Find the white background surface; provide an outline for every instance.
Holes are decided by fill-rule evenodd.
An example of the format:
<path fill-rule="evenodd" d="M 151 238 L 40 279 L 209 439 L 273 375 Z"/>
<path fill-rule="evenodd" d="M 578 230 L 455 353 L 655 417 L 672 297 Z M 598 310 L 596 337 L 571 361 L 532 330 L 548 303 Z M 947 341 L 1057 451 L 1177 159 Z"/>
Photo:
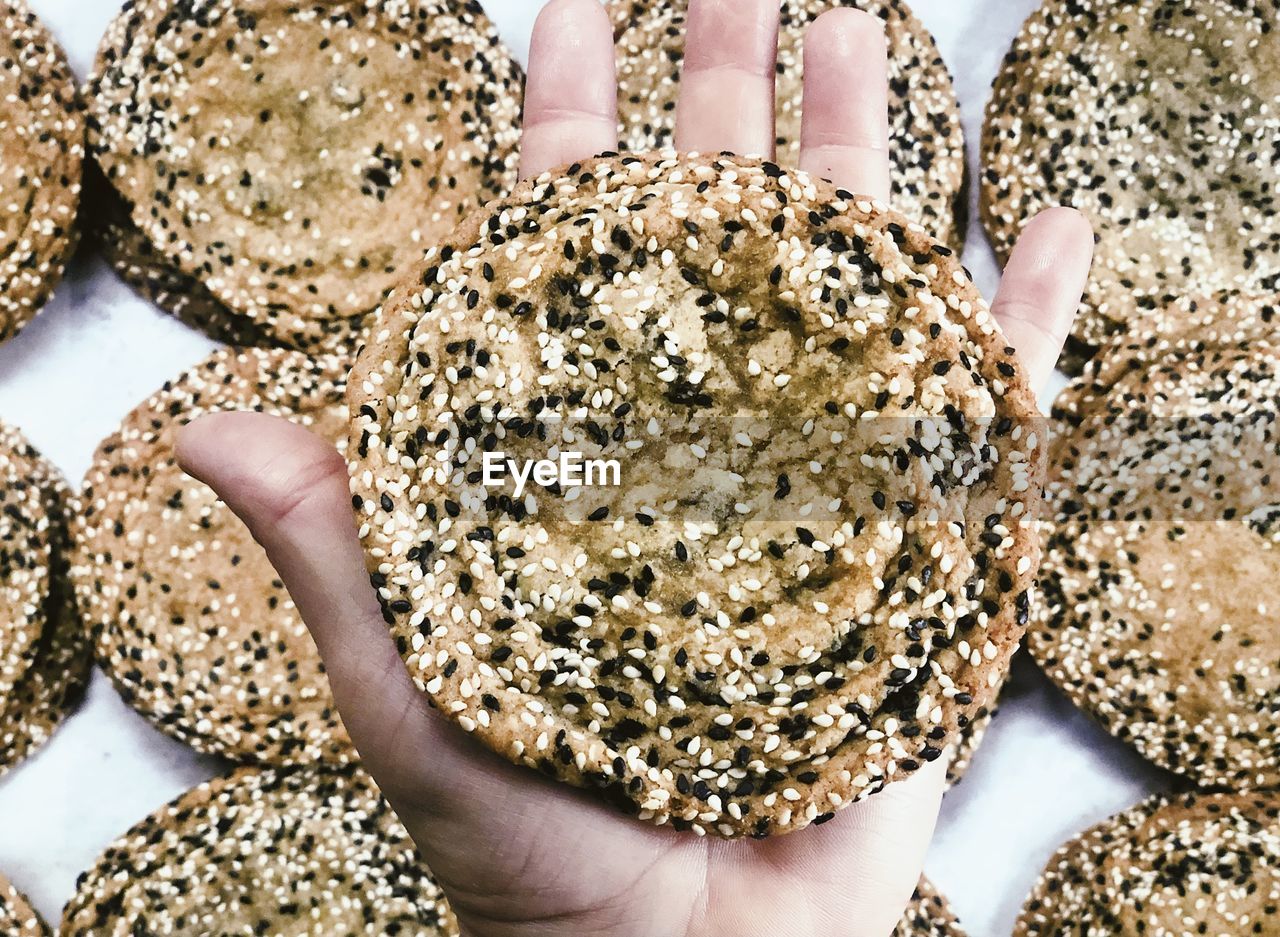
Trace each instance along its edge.
<path fill-rule="evenodd" d="M 1047 859 L 1063 840 L 1167 784 L 1167 780 L 1078 714 L 1027 661 L 1020 659 L 1001 711 L 967 780 L 948 797 L 926 871 L 950 898 L 972 937 L 1007 937 L 1022 902 Z M 86 702 L 45 749 L 0 782 L 0 867 L 51 921 L 56 921 L 80 871 L 89 867 L 107 844 L 157 807 L 222 768 L 160 734 L 127 709 L 98 673 Z M 17 339 L 0 348 L 0 418 L 18 426 L 78 484 L 96 446 L 137 403 L 213 348 L 213 343 L 151 307 L 116 279 L 97 257 L 80 257 L 52 304 Z M 974 172 L 982 109 L 1002 55 L 1037 0 L 912 0 L 914 8 L 934 33 L 958 84 Z M 77 73 L 84 77 L 106 24 L 119 8 L 115 0 L 30 0 L 67 49 Z M 522 62 L 539 0 L 485 0 L 485 5 Z M 998 269 L 980 227 L 973 221 L 965 260 L 988 296 L 994 294 Z"/>

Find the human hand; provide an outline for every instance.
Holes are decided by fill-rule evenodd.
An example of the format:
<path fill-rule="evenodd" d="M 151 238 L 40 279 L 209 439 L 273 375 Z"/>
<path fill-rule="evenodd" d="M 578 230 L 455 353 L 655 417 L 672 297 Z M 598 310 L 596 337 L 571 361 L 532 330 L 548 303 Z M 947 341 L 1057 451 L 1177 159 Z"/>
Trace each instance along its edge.
<path fill-rule="evenodd" d="M 196 422 L 180 438 L 179 457 L 188 471 L 214 487 L 262 541 L 317 641 L 349 734 L 445 889 L 468 937 L 527 937 L 574 934 L 613 937 L 744 937 L 769 934 L 883 937 L 893 929 L 918 877 L 940 802 L 945 766 L 941 760 L 840 813 L 831 823 L 768 841 L 721 841 L 638 824 L 587 795 L 500 761 L 446 721 L 414 687 L 392 642 L 368 579 L 351 512 L 346 465 L 331 445 L 287 422 L 254 414 L 224 414 Z M 889 179 L 885 42 L 877 20 L 854 10 L 836 10 L 813 25 L 807 43 L 805 119 L 801 168 L 887 202 Z M 682 150 L 771 153 L 777 0 L 693 0 L 676 140 Z M 538 19 L 531 56 L 523 162 L 526 177 L 617 146 L 614 52 L 609 21 L 596 0 L 552 0 Z M 1063 209 L 1033 222 L 1010 263 L 996 312 L 1033 379 L 1043 380 L 1052 368 L 1082 289 L 1092 244 L 1083 218 Z"/>

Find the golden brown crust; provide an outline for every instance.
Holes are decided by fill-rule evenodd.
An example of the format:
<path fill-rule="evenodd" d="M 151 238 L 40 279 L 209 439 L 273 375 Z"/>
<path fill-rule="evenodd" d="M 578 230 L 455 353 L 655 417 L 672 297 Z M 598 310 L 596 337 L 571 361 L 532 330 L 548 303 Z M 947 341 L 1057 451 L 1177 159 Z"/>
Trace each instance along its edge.
<path fill-rule="evenodd" d="M 946 900 L 927 878 L 922 877 L 901 921 L 890 937 L 966 937 L 957 918 Z"/>
<path fill-rule="evenodd" d="M 1280 391 L 1280 349 L 1268 339 L 1278 310 L 1275 299 L 1236 297 L 1231 302 L 1197 302 L 1168 317 L 1149 336 L 1113 340 L 1055 403 L 1058 431 L 1052 449 L 1045 526 L 1046 550 L 1027 648 L 1043 669 L 1079 705 L 1152 761 L 1208 787 L 1269 788 L 1280 784 L 1280 679 L 1271 585 L 1280 570 L 1280 544 L 1273 520 L 1280 500 L 1273 477 L 1280 449 L 1275 423 L 1275 400 Z"/>
<path fill-rule="evenodd" d="M 184 273 L 133 224 L 128 206 L 91 161 L 86 170 L 85 196 L 86 212 L 86 237 L 91 239 L 103 257 L 123 280 L 146 298 L 185 324 L 229 345 L 243 347 L 266 346 L 272 344 L 270 337 L 260 326 L 231 310 L 209 292 L 199 280 Z M 336 334 L 320 340 L 329 352 L 340 353 L 349 337 Z"/>
<path fill-rule="evenodd" d="M 138 824 L 114 843 L 78 881 L 76 893 L 64 911 L 60 933 L 66 937 L 132 937 L 139 934 L 165 934 L 174 937 L 207 937 L 211 934 L 253 933 L 283 937 L 458 937 L 458 927 L 443 896 L 405 830 L 369 778 L 358 770 L 304 770 L 244 769 L 194 789 Z"/>
<path fill-rule="evenodd" d="M 75 612 L 68 583 L 63 582 L 59 588 L 66 595 L 54 601 L 62 610 L 50 626 L 32 665 L 9 692 L 0 715 L 0 776 L 10 770 L 48 741 L 56 730 L 79 702 L 88 684 L 91 667 L 92 655 L 87 633 Z"/>
<path fill-rule="evenodd" d="M 132 223 L 171 269 L 196 280 L 235 318 L 245 320 L 273 344 L 317 353 L 342 349 L 351 356 L 368 319 L 401 275 L 463 216 L 515 184 L 522 74 L 478 5 L 460 0 L 347 0 L 319 5 L 267 0 L 136 0 L 112 22 L 100 48 L 91 83 L 89 138 L 94 158 L 127 207 Z"/>
<path fill-rule="evenodd" d="M 68 550 L 67 520 L 69 493 L 59 471 L 34 449 L 18 431 L 0 423 L 0 548 L 0 775 L 13 767 L 47 739 L 77 701 L 87 679 L 90 658 L 80 622 L 73 610 L 67 578 Z"/>
<path fill-rule="evenodd" d="M 980 709 L 974 717 L 961 727 L 959 736 L 953 748 L 947 774 L 948 789 L 960 783 L 969 772 L 977 752 L 984 742 L 986 735 L 999 711 L 1000 698 L 1008 679 L 1007 674 L 992 694 L 990 703 Z"/>
<path fill-rule="evenodd" d="M 52 932 L 24 896 L 4 877 L 0 875 L 0 934 L 4 937 L 51 937 Z"/>
<path fill-rule="evenodd" d="M 1057 850 L 1028 899 L 1014 930 L 1014 937 L 1199 937 L 1203 935 L 1271 935 L 1280 927 L 1280 795 L 1192 794 L 1155 797 L 1091 829 Z"/>

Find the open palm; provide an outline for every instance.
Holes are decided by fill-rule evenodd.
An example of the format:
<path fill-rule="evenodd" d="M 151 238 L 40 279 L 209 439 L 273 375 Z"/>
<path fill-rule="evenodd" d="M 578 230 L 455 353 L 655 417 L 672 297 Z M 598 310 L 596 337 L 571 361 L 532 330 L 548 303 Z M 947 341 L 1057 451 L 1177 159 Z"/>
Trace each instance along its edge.
<path fill-rule="evenodd" d="M 760 936 L 887 937 L 897 921 L 919 875 L 940 802 L 945 768 L 942 759 L 819 827 L 763 842 L 722 841 L 640 824 L 580 793 L 498 760 L 433 711 L 406 674 L 368 582 L 350 508 L 346 465 L 332 446 L 289 422 L 255 414 L 221 414 L 192 424 L 180 439 L 179 456 L 187 470 L 214 487 L 263 542 L 318 643 L 348 732 L 443 885 L 468 937 L 747 937 Z M 841 8 L 818 19 L 807 36 L 801 167 L 853 191 L 889 200 L 886 41 L 877 19 Z M 774 86 L 778 0 L 692 0 L 676 142 L 685 151 L 769 154 L 774 140 Z M 616 94 L 611 26 L 598 0 L 552 0 L 537 20 L 531 56 L 522 169 L 527 176 L 617 147 Z M 1075 212 L 1055 209 L 1033 222 L 1010 261 L 996 313 L 1034 380 L 1047 378 L 1069 326 L 1089 264 L 1092 242 L 1087 223 Z"/>

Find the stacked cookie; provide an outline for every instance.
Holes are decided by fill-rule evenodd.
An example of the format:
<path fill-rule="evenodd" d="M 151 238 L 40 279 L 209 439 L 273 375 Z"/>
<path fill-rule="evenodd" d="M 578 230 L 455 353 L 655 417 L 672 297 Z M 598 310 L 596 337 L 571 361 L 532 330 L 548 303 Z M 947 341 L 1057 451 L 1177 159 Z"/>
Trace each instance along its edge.
<path fill-rule="evenodd" d="M 24 0 L 0 1 L 0 343 L 16 334 L 48 300 L 60 280 L 77 240 L 75 224 L 79 204 L 84 138 L 81 103 L 64 53 Z"/>
<path fill-rule="evenodd" d="M 232 344 L 167 384 L 130 414 L 94 455 L 74 521 L 71 578 L 97 660 L 125 700 L 159 729 L 208 754 L 251 765 L 180 800 L 123 838 L 85 878 L 63 924 L 66 933 L 207 932 L 211 926 L 297 933 L 456 933 L 456 924 L 389 809 L 357 767 L 316 650 L 280 578 L 248 531 L 210 491 L 177 468 L 174 446 L 180 427 L 210 412 L 251 409 L 289 418 L 343 446 L 348 422 L 342 398 L 347 368 L 373 312 L 399 278 L 463 216 L 514 185 L 522 75 L 477 4 L 450 0 L 305 5 L 144 0 L 126 5 L 104 36 L 89 85 L 89 139 L 95 166 L 94 229 L 110 261 L 127 281 L 184 321 Z"/>
<path fill-rule="evenodd" d="M 798 165 L 803 93 L 803 40 L 808 27 L 825 11 L 845 6 L 864 10 L 882 20 L 889 44 L 890 127 L 894 208 L 927 228 L 932 236 L 958 250 L 963 247 L 966 223 L 966 169 L 964 137 L 952 79 L 932 36 L 903 0 L 782 0 L 778 48 L 777 108 L 777 158 L 782 165 Z M 608 0 L 618 52 L 619 110 L 622 148 L 640 153 L 673 145 L 689 0 Z"/>
<path fill-rule="evenodd" d="M 84 144 L 82 105 L 64 52 L 24 0 L 0 0 L 0 343 L 14 337 L 50 299 L 75 248 Z M 70 596 L 67 573 L 69 491 L 60 473 L 15 429 L 0 422 L 0 777 L 45 743 L 81 697 L 88 677 L 89 651 Z M 0 875 L 0 933 L 14 937 L 48 937 L 52 933 L 23 895 Z"/>
<path fill-rule="evenodd" d="M 1277 154 L 1259 142 L 1275 131 L 1263 85 L 1273 73 L 1265 67 L 1280 51 L 1272 7 L 1201 0 L 1188 5 L 1146 1 L 1122 6 L 1048 3 L 1029 21 L 1006 62 L 990 112 L 986 146 L 991 180 L 1007 179 L 986 202 L 998 243 L 1010 243 L 1021 219 L 1047 200 L 1065 197 L 1097 199 L 1101 262 L 1078 338 L 1103 349 L 1054 406 L 1062 428 L 1051 458 L 1049 537 L 1042 579 L 1045 594 L 1028 642 L 1033 654 L 1070 695 L 1152 760 L 1204 786 L 1274 787 L 1280 780 L 1280 687 L 1266 583 L 1272 536 L 1277 296 L 1272 271 L 1280 240 L 1269 206 Z M 1088 178 L 1058 172 L 1052 185 L 1032 176 L 1054 163 L 1111 168 Z M 1135 119 L 1096 127 L 1087 115 L 1131 112 Z M 1060 70 L 1096 68 L 1096 81 L 1066 82 Z M 1116 168 L 1122 153 L 1148 153 L 1143 162 Z M 1156 195 L 1174 216 L 1145 214 Z M 1168 251 L 1175 243 L 1195 251 L 1174 263 Z M 1066 37 L 1085 44 L 1080 52 L 1065 52 Z M 1144 71 L 1126 84 L 1125 62 Z M 1190 125 L 1171 123 L 1183 112 L 1191 115 Z M 1006 104 L 1021 101 L 1016 122 Z M 1141 131 L 1144 148 L 1130 143 Z"/>
<path fill-rule="evenodd" d="M 74 613 L 67 577 L 67 489 L 59 472 L 15 430 L 0 423 L 0 776 L 45 742 L 80 697 L 87 675 L 89 656 L 80 621 Z"/>
<path fill-rule="evenodd" d="M 245 3 L 234 0 L 139 0 L 123 9 L 103 39 L 89 86 L 89 146 L 104 181 L 96 217 L 103 249 L 124 278 L 188 323 L 228 342 L 352 354 L 372 313 L 407 270 L 466 214 L 509 189 L 515 180 L 523 76 L 477 4 L 455 0 L 365 0 L 333 6 Z"/>
<path fill-rule="evenodd" d="M 1050 508 L 1041 578 L 1043 599 L 1033 614 L 1027 647 L 1048 675 L 1082 708 L 1152 761 L 1200 787 L 1233 793 L 1192 795 L 1179 807 L 1139 808 L 1061 852 L 1024 912 L 1023 934 L 1051 934 L 1068 919 L 1090 923 L 1078 933 L 1139 934 L 1137 908 L 1160 903 L 1147 922 L 1160 921 L 1165 933 L 1270 933 L 1275 924 L 1279 861 L 1276 795 L 1266 792 L 1280 788 L 1280 656 L 1269 589 L 1277 551 L 1275 466 L 1280 465 L 1277 401 L 1280 397 L 1280 350 L 1273 333 L 1280 306 L 1273 300 L 1236 296 L 1225 302 L 1187 302 L 1175 314 L 1158 320 L 1143 337 L 1113 339 L 1054 405 L 1062 431 L 1053 444 L 1046 498 Z M 1248 828 L 1238 840 L 1221 844 L 1212 831 L 1183 830 L 1182 809 L 1207 822 L 1222 803 Z M 1136 864 L 1131 868 L 1116 863 L 1104 881 L 1098 864 L 1116 849 L 1112 835 L 1125 835 Z M 1205 876 L 1204 893 L 1223 896 L 1213 905 L 1187 899 L 1185 876 Z M 1171 859 L 1171 829 L 1184 846 L 1199 841 L 1213 849 Z M 1239 849 L 1234 866 L 1219 865 L 1220 846 Z M 1215 875 L 1225 890 L 1209 890 Z"/>
<path fill-rule="evenodd" d="M 1034 607 L 1027 647 L 1048 676 L 1109 731 L 1188 784 L 1219 792 L 1144 805 L 1064 847 L 1030 900 L 1019 928 L 1022 934 L 1271 933 L 1276 915 L 1276 806 L 1267 791 L 1280 788 L 1280 652 L 1270 591 L 1277 546 L 1280 391 L 1280 223 L 1276 220 L 1280 125 L 1273 104 L 1280 45 L 1276 2 L 1152 0 L 1121 4 L 1048 0 L 1023 28 L 997 79 L 984 137 L 983 214 L 997 249 L 1006 256 L 1022 226 L 1044 206 L 1065 202 L 1086 211 L 1098 232 L 1097 263 L 1063 366 L 1079 374 L 1053 405 L 1057 434 L 1050 453 L 1040 602 Z"/>
<path fill-rule="evenodd" d="M 1275 526 L 1280 440 L 1276 403 L 1280 396 L 1280 347 L 1271 336 L 1280 304 L 1239 297 L 1227 304 L 1199 304 L 1165 320 L 1148 337 L 1115 341 L 1059 399 L 1054 409 L 1062 428 L 1052 451 L 1048 493 L 1052 510 L 1041 580 L 1044 598 L 1033 618 L 1028 647 L 1047 673 L 1108 728 L 1152 760 L 1202 786 L 1241 789 L 1280 787 L 1280 650 L 1269 589 L 1280 546 Z"/>

